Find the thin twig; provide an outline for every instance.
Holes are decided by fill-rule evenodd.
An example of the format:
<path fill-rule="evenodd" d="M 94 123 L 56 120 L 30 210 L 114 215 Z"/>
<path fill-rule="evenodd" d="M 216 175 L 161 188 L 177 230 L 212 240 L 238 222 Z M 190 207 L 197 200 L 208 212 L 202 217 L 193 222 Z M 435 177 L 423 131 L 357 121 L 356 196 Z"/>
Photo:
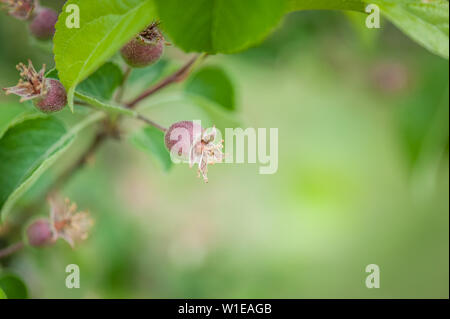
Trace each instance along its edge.
<path fill-rule="evenodd" d="M 0 249 L 0 259 L 11 255 L 19 251 L 24 248 L 24 243 L 21 241 L 4 248 L 5 249 Z"/>
<path fill-rule="evenodd" d="M 137 116 L 137 120 L 138 119 L 160 130 L 163 132 L 166 132 L 167 130 L 168 129 L 164 127 L 151 120 L 140 114 Z"/>
<path fill-rule="evenodd" d="M 162 80 L 154 86 L 144 92 L 134 100 L 130 102 L 125 104 L 127 108 L 133 108 L 139 103 L 143 100 L 166 87 L 174 83 L 180 82 L 187 78 L 192 67 L 199 58 L 204 57 L 204 55 L 198 55 L 187 62 L 186 64 L 173 74 Z"/>
<path fill-rule="evenodd" d="M 100 146 L 104 143 L 109 135 L 102 131 L 100 131 L 95 137 L 91 144 L 87 149 L 72 166 L 56 179 L 52 186 L 49 190 L 47 196 L 56 191 L 62 187 L 71 177 L 73 175 L 83 167 L 95 153 Z"/>

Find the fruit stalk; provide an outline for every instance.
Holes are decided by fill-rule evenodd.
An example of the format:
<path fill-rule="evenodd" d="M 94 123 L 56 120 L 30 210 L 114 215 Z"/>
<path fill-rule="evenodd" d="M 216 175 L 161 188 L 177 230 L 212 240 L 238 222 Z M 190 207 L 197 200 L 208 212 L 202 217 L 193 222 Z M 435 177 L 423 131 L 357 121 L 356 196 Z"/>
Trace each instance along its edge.
<path fill-rule="evenodd" d="M 164 79 L 149 89 L 145 91 L 139 96 L 135 99 L 125 104 L 129 108 L 133 108 L 139 103 L 143 100 L 166 87 L 173 83 L 180 82 L 186 79 L 195 64 L 199 62 L 206 55 L 202 54 L 195 57 L 190 60 L 182 67 L 177 71 L 168 77 Z"/>
<path fill-rule="evenodd" d="M 21 241 L 5 248 L 0 250 L 0 259 L 7 257 L 19 251 L 24 248 L 24 243 Z"/>

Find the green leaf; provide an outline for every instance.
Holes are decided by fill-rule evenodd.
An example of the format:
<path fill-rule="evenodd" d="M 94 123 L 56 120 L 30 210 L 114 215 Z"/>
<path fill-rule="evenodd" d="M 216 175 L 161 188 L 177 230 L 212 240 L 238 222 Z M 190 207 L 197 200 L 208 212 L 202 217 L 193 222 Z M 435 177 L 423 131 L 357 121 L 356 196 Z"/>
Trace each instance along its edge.
<path fill-rule="evenodd" d="M 170 154 L 165 145 L 163 132 L 153 127 L 147 126 L 133 135 L 131 138 L 131 142 L 139 148 L 155 157 L 159 160 L 163 167 L 165 171 L 169 171 L 173 164 L 171 159 Z"/>
<path fill-rule="evenodd" d="M 48 117 L 32 119 L 18 124 L 10 128 L 4 135 L 0 142 L 0 214 L 3 220 L 19 197 L 23 195 L 32 185 L 42 173 L 62 155 L 66 151 L 73 141 L 77 133 L 90 124 L 103 118 L 104 113 L 95 113 L 77 124 L 68 131 L 60 121 L 53 117 Z"/>
<path fill-rule="evenodd" d="M 383 15 L 389 19 L 396 26 L 418 43 L 434 53 L 448 59 L 449 55 L 449 3 L 445 0 L 434 0 L 430 1 L 414 0 L 309 0 L 289 0 L 288 11 L 324 9 L 341 10 L 349 10 L 365 12 L 365 7 L 370 4 L 374 4 L 378 5 Z"/>
<path fill-rule="evenodd" d="M 111 62 L 107 62 L 94 73 L 81 83 L 78 86 L 76 90 L 82 93 L 96 98 L 100 100 L 109 101 L 112 97 L 114 92 L 121 84 L 123 80 L 123 75 L 122 71 L 118 65 Z"/>
<path fill-rule="evenodd" d="M 202 96 L 231 111 L 236 109 L 236 96 L 233 84 L 231 80 L 222 68 L 209 66 L 203 68 L 197 72 L 191 77 L 186 86 L 186 92 L 190 94 Z"/>
<path fill-rule="evenodd" d="M 98 100 L 102 100 L 107 101 L 111 99 L 114 92 L 122 83 L 123 79 L 123 75 L 122 71 L 118 65 L 112 62 L 108 62 L 103 65 L 86 79 L 81 83 L 77 87 L 76 91 L 85 96 L 89 96 Z M 54 68 L 46 72 L 46 77 L 49 78 L 59 79 L 58 71 Z"/>
<path fill-rule="evenodd" d="M 0 288 L 0 299 L 7 299 L 6 293 Z"/>
<path fill-rule="evenodd" d="M 200 108 L 207 115 L 211 122 L 209 123 L 204 123 L 206 127 L 214 125 L 223 132 L 225 132 L 225 128 L 232 128 L 241 127 L 242 125 L 241 121 L 238 117 L 235 112 L 231 112 L 218 105 L 214 102 L 201 96 L 194 96 L 190 95 L 189 98 L 195 106 Z"/>
<path fill-rule="evenodd" d="M 363 12 L 365 7 L 364 2 L 359 0 L 289 0 L 288 9 L 289 11 L 304 10 L 324 10 L 322 9 L 331 10 L 350 10 L 359 11 Z"/>
<path fill-rule="evenodd" d="M 1 296 L 2 291 L 6 298 L 7 295 L 9 299 L 25 299 L 28 297 L 28 293 L 27 288 L 24 282 L 17 276 L 13 274 L 8 273 L 0 275 L 0 299 L 2 299 Z"/>
<path fill-rule="evenodd" d="M 43 113 L 39 112 L 20 104 L 0 104 L 0 139 L 8 129 L 17 124 L 31 118 L 40 117 L 44 116 Z"/>
<path fill-rule="evenodd" d="M 67 1 L 56 25 L 56 33 L 54 37 L 54 49 L 56 66 L 61 81 L 68 91 L 68 100 L 69 106 L 73 111 L 73 97 L 76 86 L 107 61 L 111 57 L 128 41 L 156 18 L 156 13 L 152 0 L 70 0 Z M 65 7 L 74 3 L 80 8 L 81 18 L 80 28 L 74 28 L 70 29 L 66 27 L 66 20 L 71 13 L 66 13 Z"/>
<path fill-rule="evenodd" d="M 418 43 L 430 51 L 447 59 L 449 58 L 449 2 L 444 0 L 436 0 L 428 2 L 417 0 L 374 0 L 370 2 L 378 5 L 385 16 L 400 29 Z"/>
<path fill-rule="evenodd" d="M 62 149 L 70 143 L 72 139 L 66 140 L 62 143 L 58 143 L 62 136 L 66 134 L 66 130 L 62 123 L 54 118 L 41 118 L 39 119 L 29 120 L 15 126 L 6 132 L 2 140 L 0 140 L 0 183 L 1 187 L 0 196 L 0 206 L 4 209 L 8 201 L 12 194 L 29 180 L 38 169 L 42 163 Z"/>
<path fill-rule="evenodd" d="M 234 53 L 245 49 L 262 41 L 278 24 L 286 11 L 287 0 L 190 0 L 188 6 L 185 0 L 155 0 L 158 7 L 158 12 L 164 29 L 169 35 L 174 43 L 187 52 Z"/>

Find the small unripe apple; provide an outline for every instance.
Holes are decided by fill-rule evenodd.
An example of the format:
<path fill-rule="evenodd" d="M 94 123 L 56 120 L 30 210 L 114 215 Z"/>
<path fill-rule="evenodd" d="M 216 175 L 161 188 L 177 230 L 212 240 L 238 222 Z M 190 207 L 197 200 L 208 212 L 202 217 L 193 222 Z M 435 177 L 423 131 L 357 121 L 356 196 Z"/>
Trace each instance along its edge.
<path fill-rule="evenodd" d="M 34 247 L 40 247 L 48 245 L 54 243 L 54 237 L 52 229 L 49 221 L 45 219 L 38 219 L 29 225 L 26 231 L 26 235 L 28 244 Z"/>
<path fill-rule="evenodd" d="M 36 107 L 43 112 L 48 113 L 55 112 L 59 111 L 63 109 L 67 103 L 67 96 L 66 91 L 64 87 L 59 80 L 51 79 L 46 79 L 47 92 L 44 96 L 37 98 L 33 101 L 35 106 Z"/>
<path fill-rule="evenodd" d="M 52 9 L 43 7 L 39 7 L 36 11 L 37 11 L 29 26 L 30 31 L 33 36 L 39 40 L 51 40 L 55 32 L 55 25 L 58 19 L 58 13 Z"/>
<path fill-rule="evenodd" d="M 189 155 L 194 142 L 200 138 L 201 138 L 203 130 L 200 124 L 198 124 L 192 121 L 183 121 L 172 124 L 165 134 L 165 144 L 168 150 L 175 155 L 185 158 L 189 158 Z"/>
<path fill-rule="evenodd" d="M 67 96 L 65 88 L 58 80 L 45 77 L 45 64 L 39 72 L 37 72 L 30 59 L 28 66 L 22 63 L 17 64 L 17 69 L 20 73 L 21 78 L 16 86 L 2 89 L 8 94 L 14 94 L 21 97 L 20 103 L 21 102 L 32 100 L 36 108 L 37 108 L 43 112 L 47 113 L 59 111 L 64 108 L 67 103 Z"/>
<path fill-rule="evenodd" d="M 139 68 L 148 66 L 158 61 L 161 57 L 164 51 L 165 41 L 157 23 L 154 23 L 145 30 L 140 33 L 123 47 L 120 52 L 123 58 L 128 65 L 134 68 Z"/>

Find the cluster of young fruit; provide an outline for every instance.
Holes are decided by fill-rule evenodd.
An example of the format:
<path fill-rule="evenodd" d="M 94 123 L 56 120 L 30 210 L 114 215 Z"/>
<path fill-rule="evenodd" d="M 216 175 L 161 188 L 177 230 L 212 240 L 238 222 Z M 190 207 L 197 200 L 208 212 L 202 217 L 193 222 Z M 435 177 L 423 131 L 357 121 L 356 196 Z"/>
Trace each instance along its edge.
<path fill-rule="evenodd" d="M 14 94 L 21 97 L 21 102 L 32 100 L 36 108 L 43 112 L 48 113 L 56 112 L 61 110 L 67 105 L 67 95 L 64 87 L 57 79 L 47 79 L 45 76 L 45 64 L 39 72 L 37 72 L 30 60 L 28 66 L 22 63 L 17 65 L 21 78 L 16 86 L 8 88 L 4 88 L 6 94 Z M 24 21 L 29 21 L 29 27 L 31 35 L 38 39 L 47 41 L 52 39 L 55 32 L 55 25 L 58 19 L 58 13 L 52 9 L 41 6 L 37 0 L 0 0 L 4 5 L 10 15 Z M 158 23 L 153 23 L 124 45 L 120 52 L 125 62 L 132 68 L 140 68 L 148 66 L 158 61 L 163 54 L 165 43 L 164 37 L 158 27 Z"/>
<path fill-rule="evenodd" d="M 208 164 L 220 162 L 222 158 L 221 144 L 214 143 L 216 131 L 208 132 L 202 128 L 197 126 L 191 121 L 183 121 L 172 124 L 165 132 L 165 144 L 168 150 L 174 155 L 183 157 L 188 160 L 191 165 L 198 164 L 198 173 L 207 182 L 207 168 Z M 21 97 L 21 102 L 32 101 L 35 107 L 42 112 L 49 113 L 61 111 L 67 104 L 67 92 L 60 81 L 52 78 L 45 78 L 45 64 L 38 73 L 30 60 L 27 65 L 20 63 L 17 67 L 21 78 L 16 86 L 2 89 L 8 94 L 14 94 Z M 135 36 L 121 48 L 120 53 L 123 59 L 130 68 L 141 68 L 149 66 L 157 62 L 162 57 L 166 42 L 157 22 L 153 22 L 144 30 Z M 51 40 L 55 32 L 55 25 L 58 19 L 58 13 L 52 9 L 41 6 L 38 0 L 0 0 L 10 15 L 24 21 L 28 21 L 31 35 L 40 40 Z M 38 223 L 35 229 L 41 229 L 43 224 Z"/>

